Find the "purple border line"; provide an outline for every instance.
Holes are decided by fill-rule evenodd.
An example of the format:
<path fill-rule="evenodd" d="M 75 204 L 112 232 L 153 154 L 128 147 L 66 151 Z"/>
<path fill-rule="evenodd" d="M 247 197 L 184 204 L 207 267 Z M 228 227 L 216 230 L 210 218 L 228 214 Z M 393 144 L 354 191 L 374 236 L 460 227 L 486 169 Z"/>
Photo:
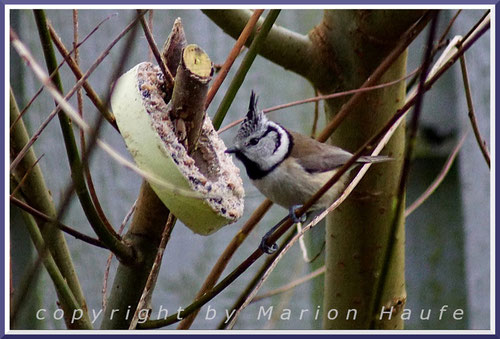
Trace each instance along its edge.
<path fill-rule="evenodd" d="M 438 3 L 431 1 L 415 1 L 411 2 L 389 1 L 378 2 L 369 0 L 352 2 L 340 1 L 314 0 L 306 4 L 296 1 L 275 1 L 271 2 L 261 1 L 250 1 L 240 2 L 219 0 L 214 2 L 201 1 L 192 1 L 188 2 L 176 1 L 160 1 L 148 0 L 139 4 L 142 5 L 222 5 L 226 4 L 257 5 L 261 4 L 272 5 L 290 4 L 291 5 L 367 5 L 378 4 L 383 5 L 398 4 L 427 5 L 462 5 L 466 4 L 473 5 L 495 5 L 496 10 L 498 1 L 482 1 L 478 2 L 464 1 L 439 1 Z M 109 0 L 104 2 L 100 2 L 95 0 L 87 1 L 61 1 L 53 0 L 42 3 L 33 0 L 29 1 L 10 1 L 0 0 L 0 17 L 4 18 L 6 5 L 116 5 L 135 4 L 138 2 L 127 0 Z M 3 21 L 2 20 L 0 41 L 2 52 L 1 58 L 3 66 L 0 71 L 3 80 L 5 79 L 5 34 Z M 316 336 L 329 337 L 333 335 L 313 334 L 307 334 L 288 334 L 284 335 L 280 334 L 271 336 L 277 339 L 295 337 Z M 32 338 L 34 335 L 46 337 L 54 335 L 46 332 L 34 331 L 33 334 L 21 335 L 16 335 L 15 338 Z M 1 289 L 1 298 L 2 303 L 0 311 L 0 315 L 4 316 L 4 306 L 6 301 L 4 291 L 4 279 L 1 279 L 0 285 Z M 233 334 L 227 335 L 228 338 L 237 337 L 249 338 L 258 335 L 258 330 L 255 334 Z M 3 255 L 5 251 L 4 240 L 5 233 L 0 234 L 0 255 L 3 259 Z M 220 336 L 216 334 L 190 334 L 189 337 L 203 338 Z M 0 338 L 7 337 L 5 334 L 4 317 L 0 321 Z M 1 119 L 0 125 L 1 129 L 2 143 L 5 139 L 5 120 Z M 93 335 L 81 334 L 71 335 L 80 338 L 90 338 L 95 336 Z M 344 336 L 350 338 L 356 338 L 367 337 L 365 334 Z M 5 84 L 2 80 L 0 84 L 1 93 L 5 95 Z M 178 335 L 173 332 L 168 336 L 173 337 L 185 338 L 185 335 Z M 106 335 L 107 338 L 122 338 L 123 334 L 119 335 Z M 5 108 L 5 96 L 1 94 L 0 103 Z M 457 335 L 446 335 L 439 335 L 440 338 L 453 338 Z M 460 335 L 461 338 L 475 338 L 477 335 L 466 335 Z M 500 78 L 500 69 L 496 68 L 495 79 Z M 3 159 L 5 159 L 5 147 L 2 147 L 0 153 Z M 3 193 L 5 190 L 5 183 L 3 179 L 0 185 Z M 0 171 L 5 179 L 5 167 L 3 165 Z M 496 33 L 495 38 L 496 47 L 499 43 L 499 37 Z M 6 197 L 2 193 L 2 206 L 5 206 L 5 201 Z M 4 259 L 0 265 L 3 273 L 5 269 Z M 500 125 L 499 119 L 496 119 L 495 128 Z M 496 293 L 495 305 L 500 297 Z M 2 215 L 5 219 L 5 210 L 2 209 Z M 499 265 L 497 260 L 496 268 L 498 271 Z M 496 240 L 500 237 L 497 231 Z M 405 334 L 398 335 L 393 337 L 400 337 Z M 165 334 L 156 334 L 153 336 L 163 335 Z M 67 337 L 64 334 L 60 337 Z M 498 145 L 495 139 L 495 145 Z"/>
<path fill-rule="evenodd" d="M 147 0 L 143 2 L 137 3 L 137 1 L 123 0 L 114 0 L 100 1 L 96 0 L 82 1 L 84 0 L 75 1 L 53 0 L 42 2 L 34 0 L 17 1 L 9 0 L 4 0 L 0 2 L 5 5 L 97 5 L 126 5 L 135 4 L 143 6 L 146 5 L 406 5 L 404 4 L 414 5 L 493 5 L 498 3 L 498 0 L 481 0 L 474 2 L 463 0 L 454 1 L 452 0 L 441 0 L 437 1 L 427 0 L 423 0 L 407 2 L 394 0 L 386 0 L 382 1 L 370 0 L 355 1 L 339 0 L 313 0 L 309 2 L 305 2 L 296 0 L 279 0 L 267 1 L 263 0 L 251 1 L 218 0 L 214 1 L 200 0 L 183 1 L 179 0 L 175 1 Z"/>
<path fill-rule="evenodd" d="M 5 230 L 0 236 L 0 254 L 1 262 L 0 267 L 2 274 L 0 285 L 0 294 L 1 304 L 0 315 L 5 317 L 4 313 L 6 300 L 5 299 L 5 290 L 3 273 L 5 272 L 5 260 L 4 256 L 5 248 Z M 4 93 L 6 93 L 5 84 L 5 67 L 5 54 L 4 48 L 5 44 L 4 24 L 2 19 L 0 42 L 1 48 L 3 52 L 1 55 L 2 64 L 4 66 L 0 69 L 1 79 L 0 89 L 2 94 L 0 98 L 0 104 L 3 109 L 5 106 L 5 99 Z M 3 193 L 5 190 L 5 167 L 1 165 L 1 176 L 2 180 L 0 185 L 2 194 L 1 201 L 2 210 L 1 212 L 2 220 L 5 220 L 5 212 L 4 207 L 6 198 Z M 0 133 L 2 138 L 1 140 L 2 146 L 0 152 L 1 158 L 5 160 L 5 145 L 3 145 L 5 138 L 5 118 L 0 120 Z M 2 335 L 5 333 L 4 318 L 0 319 L 0 334 Z M 5 18 L 5 8 L 2 2 L 0 9 L 0 17 Z M 8 113 L 6 111 L 3 117 Z M 4 225 L 6 228 L 8 225 Z"/>

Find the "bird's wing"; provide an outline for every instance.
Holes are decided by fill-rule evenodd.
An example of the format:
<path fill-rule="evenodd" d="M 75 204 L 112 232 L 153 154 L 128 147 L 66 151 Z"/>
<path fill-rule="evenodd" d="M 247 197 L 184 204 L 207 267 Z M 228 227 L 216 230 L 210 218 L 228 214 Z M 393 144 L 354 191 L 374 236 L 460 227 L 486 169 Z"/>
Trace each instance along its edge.
<path fill-rule="evenodd" d="M 295 132 L 290 131 L 294 141 L 294 145 L 290 156 L 296 159 L 296 160 L 307 172 L 312 173 L 324 172 L 332 170 L 341 166 L 347 162 L 352 155 L 352 154 L 338 147 L 319 142 L 313 139 Z"/>

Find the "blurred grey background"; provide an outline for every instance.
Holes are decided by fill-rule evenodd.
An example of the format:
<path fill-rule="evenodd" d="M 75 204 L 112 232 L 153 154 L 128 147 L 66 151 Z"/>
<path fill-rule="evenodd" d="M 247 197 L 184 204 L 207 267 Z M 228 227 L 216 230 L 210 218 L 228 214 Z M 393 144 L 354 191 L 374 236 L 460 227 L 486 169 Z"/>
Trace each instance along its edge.
<path fill-rule="evenodd" d="M 406 308 L 412 309 L 412 317 L 404 326 L 408 329 L 489 329 L 490 322 L 490 174 L 473 136 L 470 132 L 457 161 L 441 186 L 428 201 L 407 219 L 406 277 L 408 298 Z M 240 164 L 246 192 L 245 214 L 240 221 L 208 237 L 197 236 L 178 222 L 166 250 L 160 274 L 153 298 L 153 317 L 157 316 L 160 305 L 171 314 L 190 303 L 213 265 L 228 243 L 264 198 L 250 183 Z M 412 168 L 407 200 L 410 204 L 425 190 L 439 172 L 458 139 L 470 126 L 460 70 L 458 63 L 426 94 L 422 120 L 425 132 L 421 141 L 424 145 Z M 260 95 L 259 107 L 263 108 L 314 96 L 314 90 L 307 81 L 258 56 L 233 103 L 223 125 L 242 117 L 246 111 L 250 91 L 254 88 Z M 313 315 L 318 306 L 311 298 L 313 283 L 309 282 L 285 294 L 251 304 L 242 314 L 236 325 L 236 329 L 321 329 L 321 315 L 316 322 L 311 316 L 298 320 L 300 309 L 309 309 Z M 109 220 L 117 228 L 137 197 L 141 179 L 97 149 L 91 163 L 92 173 L 98 195 Z M 217 65 L 223 63 L 235 42 L 198 10 L 154 10 L 154 36 L 158 45 L 162 46 L 176 17 L 182 19 L 188 42 L 200 45 Z M 80 49 L 81 69 L 86 70 L 136 13 L 131 10 L 79 10 L 81 39 L 106 17 L 114 14 Z M 490 143 L 490 35 L 488 31 L 467 53 L 474 102 L 480 129 L 489 147 Z M 40 164 L 57 206 L 70 177 L 59 125 L 54 119 L 34 146 L 37 156 L 44 154 Z M 68 242 L 90 310 L 101 308 L 103 274 L 108 253 L 67 236 Z M 47 274 L 43 271 L 22 312 L 21 328 L 64 329 L 63 320 L 34 321 L 34 310 L 45 307 L 49 314 L 57 308 L 55 291 Z M 11 208 L 12 267 L 14 288 L 35 256 L 17 208 Z M 218 311 L 214 320 L 205 320 L 207 305 L 202 309 L 191 329 L 215 329 L 222 318 L 225 309 L 229 308 L 263 261 L 262 259 L 208 305 Z M 16 53 L 11 50 L 10 81 L 21 108 L 41 86 L 30 70 L 21 64 Z M 282 261 L 265 285 L 263 291 L 278 287 L 309 272 L 308 264 L 303 263 L 299 249 L 295 247 Z M 11 11 L 11 25 L 39 61 L 44 64 L 33 15 L 28 9 Z M 271 113 L 271 118 L 292 129 L 310 134 L 314 105 L 307 104 Z M 321 21 L 322 10 L 283 10 L 276 22 L 304 35 Z M 286 213 L 281 207 L 273 207 L 237 253 L 227 268 L 226 274 L 255 249 L 265 231 Z M 110 76 L 124 44 L 122 39 L 89 80 L 98 93 L 104 97 L 111 80 Z M 53 100 L 44 92 L 36 101 L 25 116 L 25 122 L 32 133 L 54 107 Z M 68 48 L 73 44 L 72 15 L 70 10 L 48 10 L 47 14 Z M 463 10 L 448 36 L 465 34 L 486 10 Z M 85 233 L 93 235 L 77 200 L 74 198 L 64 222 Z M 147 42 L 140 30 L 135 47 L 128 54 L 125 71 L 150 57 Z M 257 319 L 259 307 L 275 305 L 275 317 L 282 307 L 298 310 L 289 321 Z M 132 160 L 120 135 L 107 125 L 99 135 L 123 155 Z M 422 60 L 424 33 L 410 47 L 408 71 L 415 69 Z M 208 115 L 213 116 L 240 61 L 240 56 L 208 110 Z M 76 79 L 66 66 L 62 66 L 61 73 L 66 91 L 73 86 Z M 457 10 L 444 10 L 440 18 L 441 33 Z M 97 112 L 85 96 L 85 118 L 92 122 Z M 452 311 L 459 308 L 464 309 L 465 315 L 462 321 L 452 320 Z M 221 136 L 229 145 L 236 131 L 232 129 Z M 419 320 L 421 309 L 432 311 L 430 320 Z M 449 305 L 449 311 L 439 321 L 438 312 L 443 305 Z M 108 284 L 111 286 L 116 263 L 114 259 Z M 320 114 L 319 131 L 324 124 L 324 116 Z M 75 98 L 70 102 L 77 107 Z"/>

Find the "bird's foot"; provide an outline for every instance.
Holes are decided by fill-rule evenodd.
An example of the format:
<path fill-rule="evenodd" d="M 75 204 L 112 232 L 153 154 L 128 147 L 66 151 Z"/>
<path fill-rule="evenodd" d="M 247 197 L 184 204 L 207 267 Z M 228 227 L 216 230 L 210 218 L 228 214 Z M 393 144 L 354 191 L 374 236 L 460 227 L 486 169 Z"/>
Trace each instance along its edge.
<path fill-rule="evenodd" d="M 274 243 L 270 245 L 267 244 L 267 241 L 269 238 L 280 225 L 281 227 L 281 222 L 280 222 L 269 230 L 262 238 L 259 248 L 264 252 L 268 254 L 272 254 L 276 252 L 278 250 L 279 246 L 275 243 Z"/>
<path fill-rule="evenodd" d="M 302 223 L 306 221 L 307 217 L 305 213 L 299 218 L 296 214 L 295 211 L 303 207 L 303 205 L 292 205 L 289 210 L 289 214 L 292 220 L 295 224 Z"/>
<path fill-rule="evenodd" d="M 306 214 L 303 214 L 300 218 L 295 214 L 295 210 L 302 207 L 302 205 L 293 205 L 289 210 L 289 215 L 287 216 L 276 225 L 269 230 L 263 237 L 259 246 L 262 251 L 268 254 L 272 254 L 276 252 L 280 247 L 275 243 L 269 245 L 267 242 L 270 237 L 274 232 L 278 228 L 282 225 L 282 223 L 286 221 L 286 219 L 290 217 L 295 224 L 297 224 L 305 222 L 307 218 Z"/>

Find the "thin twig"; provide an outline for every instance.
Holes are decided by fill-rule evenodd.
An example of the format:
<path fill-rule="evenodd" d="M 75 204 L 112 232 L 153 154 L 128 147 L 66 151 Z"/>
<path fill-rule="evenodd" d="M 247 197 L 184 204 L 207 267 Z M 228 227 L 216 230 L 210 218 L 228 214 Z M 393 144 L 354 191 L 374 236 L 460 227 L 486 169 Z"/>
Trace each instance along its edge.
<path fill-rule="evenodd" d="M 477 143 L 489 168 L 491 168 L 490 159 L 490 155 L 485 142 L 480 133 L 477 121 L 472 98 L 471 90 L 466 63 L 465 54 L 460 57 L 460 61 L 463 81 L 467 104 L 469 112 L 468 114 L 474 133 Z"/>
<path fill-rule="evenodd" d="M 315 101 L 314 108 L 314 118 L 311 133 L 311 138 L 316 138 L 317 128 L 319 117 L 319 101 Z M 319 95 L 318 89 L 314 87 L 315 97 L 318 97 Z"/>
<path fill-rule="evenodd" d="M 216 112 L 212 121 L 215 128 L 217 131 L 219 129 L 236 94 L 244 80 L 246 75 L 257 55 L 270 31 L 280 12 L 280 9 L 271 9 L 260 28 L 258 33 L 252 42 L 248 50 L 230 84 Z"/>
<path fill-rule="evenodd" d="M 341 97 L 375 90 L 391 86 L 396 84 L 407 79 L 415 74 L 419 71 L 419 67 L 410 73 L 403 77 L 389 82 L 372 86 L 365 87 L 339 92 L 333 93 L 325 95 L 320 95 L 313 97 L 283 104 L 264 109 L 262 110 L 266 114 L 275 111 L 291 107 L 308 103 L 313 102 L 318 102 L 324 100 L 333 99 Z M 224 127 L 218 130 L 219 134 L 241 123 L 245 119 L 243 118 L 237 120 L 232 122 Z M 324 130 L 322 133 L 326 132 Z"/>
<path fill-rule="evenodd" d="M 302 277 L 280 287 L 261 294 L 254 297 L 251 301 L 251 303 L 271 297 L 285 292 L 293 289 L 298 286 L 303 284 L 325 273 L 326 269 L 326 266 L 322 266 L 314 271 Z"/>
<path fill-rule="evenodd" d="M 236 59 L 239 55 L 246 42 L 250 36 L 261 15 L 265 10 L 259 9 L 255 10 L 248 22 L 235 43 L 226 60 L 219 71 L 217 76 L 208 92 L 205 104 L 205 110 L 208 108 L 212 100 L 225 79 L 232 65 Z"/>
<path fill-rule="evenodd" d="M 79 38 L 79 32 L 78 34 L 79 25 L 78 10 L 74 8 L 72 12 L 73 14 L 73 40 L 74 60 L 75 64 L 79 67 L 79 50 L 77 46 Z M 77 97 L 77 103 L 78 111 L 79 115 L 83 118 L 83 102 L 82 89 L 80 88 L 76 91 Z M 85 149 L 85 135 L 83 130 L 79 130 L 80 140 L 80 149 Z M 54 41 L 59 39 L 53 39 Z M 77 80 L 78 82 L 78 77 Z"/>
<path fill-rule="evenodd" d="M 62 231 L 80 240 L 95 246 L 105 249 L 107 248 L 100 240 L 93 238 L 75 230 L 75 229 L 68 226 L 36 209 L 30 206 L 26 203 L 11 194 L 10 199 L 12 203 L 35 217 L 42 219 L 43 221 L 52 223 L 58 228 Z"/>
<path fill-rule="evenodd" d="M 148 22 L 148 26 L 151 31 L 155 30 L 154 29 L 153 27 L 154 19 L 154 10 L 152 9 L 149 10 Z M 149 62 L 153 62 L 152 61 L 154 57 L 152 50 L 150 49 L 148 54 L 148 58 Z"/>
<path fill-rule="evenodd" d="M 108 229 L 112 233 L 118 236 L 105 214 L 103 210 L 95 189 L 88 162 L 84 162 L 82 157 L 83 170 L 91 200 L 94 206 L 96 211 L 103 223 Z M 74 62 L 77 67 L 79 67 L 79 49 L 77 48 L 78 42 L 78 10 L 73 10 L 73 29 L 74 35 L 73 48 L 75 52 Z M 81 86 L 77 91 L 77 97 L 78 113 L 83 120 L 83 98 Z M 80 150 L 86 150 L 85 134 L 84 131 L 80 129 L 79 133 L 80 137 Z M 55 31 L 49 22 L 49 28 L 52 38 Z M 59 39 L 53 39 L 53 41 L 59 41 Z M 78 78 L 76 75 L 76 79 L 78 82 Z"/>
<path fill-rule="evenodd" d="M 448 42 L 446 38 L 454 23 L 458 16 L 461 12 L 461 9 L 457 11 L 457 12 L 450 21 L 445 29 L 441 35 L 441 36 L 436 45 L 433 49 L 432 52 L 432 57 L 434 57 L 444 46 L 448 45 Z M 417 82 L 420 76 L 420 72 L 419 72 L 409 81 L 408 82 L 406 87 L 407 91 L 411 90 L 413 87 Z"/>
<path fill-rule="evenodd" d="M 140 22 L 144 32 L 149 45 L 150 49 L 154 56 L 163 74 L 166 81 L 167 88 L 174 88 L 174 78 L 169 70 L 164 63 L 156 44 L 154 38 L 148 25 L 144 17 L 145 11 L 143 10 L 137 10 L 137 12 L 140 16 Z"/>
<path fill-rule="evenodd" d="M 95 207 L 97 213 L 106 227 L 113 233 L 115 232 L 112 226 L 106 216 L 99 201 L 92 178 L 88 162 L 84 162 L 83 165 L 84 169 L 84 173 L 88 188 L 91 199 Z M 75 52 L 75 56 L 74 59 L 75 63 L 79 68 L 79 50 L 77 46 L 79 37 L 78 30 L 78 10 L 73 10 L 73 29 L 74 35 L 73 48 Z M 82 90 L 80 87 L 77 91 L 77 98 L 78 112 L 83 120 L 83 97 Z M 79 130 L 80 138 L 80 149 L 86 149 L 85 134 L 83 130 Z M 75 78 L 78 80 L 78 77 Z"/>
<path fill-rule="evenodd" d="M 106 291 L 107 293 L 107 286 L 112 259 L 114 255 L 111 251 L 110 252 L 107 259 L 106 264 L 103 280 L 103 286 L 101 291 L 102 293 L 102 308 L 105 309 L 107 304 Z M 137 202 L 137 198 L 127 213 L 122 222 L 118 231 L 118 235 L 122 236 L 125 227 L 128 222 L 132 216 L 136 208 Z"/>
<path fill-rule="evenodd" d="M 73 12 L 73 43 L 74 57 L 76 65 L 79 66 L 79 49 L 77 48 L 79 37 L 79 26 L 78 9 L 73 9 L 72 14 Z M 83 100 L 82 91 L 80 87 L 77 91 L 78 112 L 83 119 Z M 83 131 L 80 131 L 81 149 L 84 149 L 85 140 Z"/>
<path fill-rule="evenodd" d="M 449 22 L 438 41 L 438 44 L 440 44 L 444 42 L 448 34 L 452 27 L 459 15 L 462 11 L 462 9 L 459 9 Z"/>
<path fill-rule="evenodd" d="M 152 292 L 157 279 L 161 264 L 165 248 L 170 238 L 171 233 L 177 219 L 172 213 L 170 213 L 163 231 L 160 244 L 158 248 L 158 251 L 153 264 L 142 294 L 137 305 L 134 315 L 129 326 L 129 330 L 135 329 L 139 319 L 139 315 L 142 310 L 146 305 L 146 300 L 151 297 Z"/>
<path fill-rule="evenodd" d="M 461 148 L 469 132 L 466 132 L 460 140 L 449 156 L 444 165 L 442 169 L 438 175 L 431 184 L 410 206 L 406 208 L 404 217 L 406 218 L 425 202 L 435 191 L 439 186 L 445 178 L 449 172 L 453 163 Z"/>
<path fill-rule="evenodd" d="M 33 96 L 23 109 L 21 111 L 19 115 L 16 119 L 11 125 L 10 129 L 11 133 L 14 127 L 14 126 L 21 117 L 26 113 L 28 109 L 36 99 L 40 95 L 43 90 L 45 86 L 43 84 L 39 89 Z M 115 13 L 110 15 L 97 24 L 91 32 L 79 43 L 78 43 L 76 47 L 66 54 L 71 55 L 75 50 L 77 48 L 84 44 L 98 29 L 101 25 L 112 17 L 118 15 Z M 66 60 L 62 60 L 58 65 L 56 69 L 50 74 L 49 78 L 52 79 L 54 75 L 55 75 L 62 65 L 66 64 Z"/>
<path fill-rule="evenodd" d="M 265 199 L 255 210 L 246 222 L 230 242 L 215 264 L 206 278 L 202 286 L 196 295 L 195 299 L 199 298 L 205 293 L 215 286 L 218 280 L 229 263 L 235 252 L 248 236 L 272 205 L 272 203 L 269 199 Z M 184 319 L 178 325 L 177 329 L 189 329 L 198 314 L 199 310 L 196 310 L 195 312 Z"/>
<path fill-rule="evenodd" d="M 30 167 L 25 173 L 15 188 L 10 195 L 13 196 L 15 196 L 17 192 L 21 187 L 24 183 L 27 178 L 32 171 L 44 155 L 43 153 Z"/>

